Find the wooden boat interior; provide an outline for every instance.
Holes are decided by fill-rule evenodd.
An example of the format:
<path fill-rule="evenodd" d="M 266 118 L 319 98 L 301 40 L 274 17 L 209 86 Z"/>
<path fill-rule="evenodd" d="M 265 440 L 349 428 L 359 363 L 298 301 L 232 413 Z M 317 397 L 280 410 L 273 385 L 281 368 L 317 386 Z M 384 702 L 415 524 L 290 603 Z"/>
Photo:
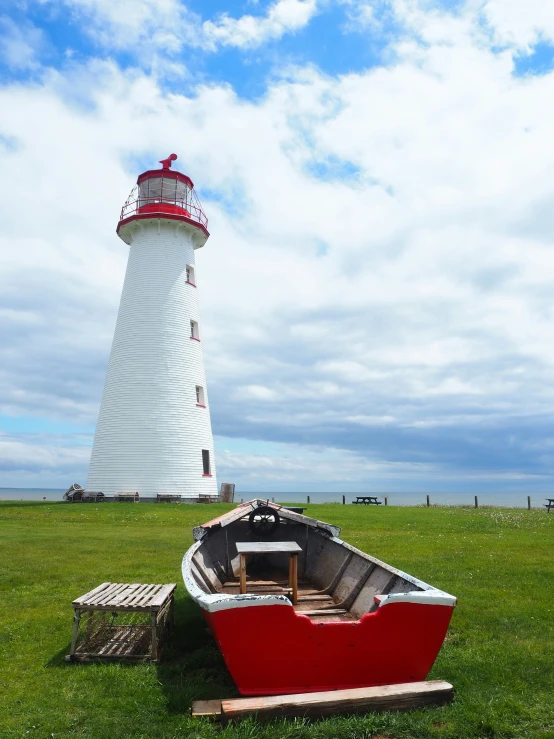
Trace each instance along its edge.
<path fill-rule="evenodd" d="M 296 611 L 317 622 L 342 621 L 356 621 L 363 615 L 378 609 L 378 597 L 393 593 L 402 593 L 426 590 L 425 584 L 348 545 L 321 528 L 302 522 L 303 516 L 296 515 L 294 521 L 281 514 L 278 528 L 269 536 L 262 537 L 253 532 L 248 520 L 251 509 L 246 509 L 244 518 L 240 518 L 223 527 L 214 527 L 203 538 L 191 561 L 191 573 L 200 589 L 209 594 L 239 595 L 239 559 L 236 546 L 237 542 L 269 541 L 294 541 L 303 549 L 298 556 L 298 602 L 294 607 Z M 284 595 L 290 597 L 288 578 L 289 556 L 282 553 L 249 556 L 247 567 L 247 595 Z"/>

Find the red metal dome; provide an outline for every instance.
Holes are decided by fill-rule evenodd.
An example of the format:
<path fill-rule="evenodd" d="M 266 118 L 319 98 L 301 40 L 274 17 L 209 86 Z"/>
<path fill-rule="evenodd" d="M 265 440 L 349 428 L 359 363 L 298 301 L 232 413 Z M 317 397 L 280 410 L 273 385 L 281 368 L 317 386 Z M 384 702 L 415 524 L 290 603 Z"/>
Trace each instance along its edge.
<path fill-rule="evenodd" d="M 203 244 L 208 239 L 209 233 L 207 229 L 208 221 L 197 196 L 194 190 L 194 184 L 188 176 L 180 172 L 170 169 L 172 161 L 176 160 L 178 155 L 172 154 L 166 159 L 161 160 L 162 168 L 155 170 L 149 170 L 139 175 L 136 184 L 122 209 L 120 218 L 116 231 L 126 243 L 131 243 L 125 226 L 133 221 L 158 218 L 182 221 L 199 229 L 204 235 Z"/>

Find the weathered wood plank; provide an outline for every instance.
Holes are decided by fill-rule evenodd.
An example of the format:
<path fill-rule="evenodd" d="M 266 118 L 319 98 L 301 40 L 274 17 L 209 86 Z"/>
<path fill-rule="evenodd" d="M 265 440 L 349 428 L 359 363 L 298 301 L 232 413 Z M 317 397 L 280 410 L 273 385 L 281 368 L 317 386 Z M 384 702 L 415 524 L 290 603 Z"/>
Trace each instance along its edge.
<path fill-rule="evenodd" d="M 95 588 L 91 591 L 73 601 L 71 605 L 78 605 L 83 602 L 87 601 L 87 600 L 103 590 L 112 583 L 105 582 Z"/>
<path fill-rule="evenodd" d="M 144 585 L 136 583 L 128 586 L 126 590 L 121 593 L 117 600 L 118 604 L 122 605 L 129 606 L 134 599 L 138 592 L 143 589 Z"/>
<path fill-rule="evenodd" d="M 292 602 L 295 606 L 298 602 L 298 584 L 297 580 L 298 566 L 298 555 L 292 551 L 290 555 L 289 570 L 289 585 L 292 589 Z"/>
<path fill-rule="evenodd" d="M 152 661 L 149 655 L 138 654 L 120 655 L 105 654 L 100 656 L 96 653 L 77 653 L 73 655 L 67 655 L 63 658 L 68 662 L 95 662 L 109 660 L 133 660 L 143 662 Z"/>
<path fill-rule="evenodd" d="M 141 605 L 152 593 L 154 587 L 160 587 L 149 584 L 144 584 L 137 588 L 136 588 L 134 593 L 124 602 L 124 605 L 131 606 L 137 605 Z"/>
<path fill-rule="evenodd" d="M 108 583 L 108 587 L 103 591 L 97 593 L 88 599 L 81 599 L 81 605 L 88 606 L 101 602 L 106 598 L 119 591 L 124 587 L 124 584 L 118 583 Z"/>
<path fill-rule="evenodd" d="M 80 611 L 101 611 L 142 612 L 147 613 L 152 609 L 150 604 L 139 606 L 135 605 L 133 606 L 127 606 L 104 604 L 96 604 L 92 606 L 81 606 Z"/>
<path fill-rule="evenodd" d="M 306 613 L 301 614 L 309 617 L 312 621 L 314 623 L 318 624 L 323 623 L 327 623 L 344 622 L 351 623 L 356 620 L 352 617 L 350 613 L 348 612 L 341 614 L 330 615 L 332 616 L 322 614 L 313 616 L 308 612 L 304 612 Z"/>
<path fill-rule="evenodd" d="M 335 615 L 344 614 L 348 612 L 344 609 L 339 608 L 335 609 L 330 608 L 309 610 L 309 609 L 304 610 L 297 608 L 295 612 L 302 615 L 315 616 L 331 616 Z"/>
<path fill-rule="evenodd" d="M 240 552 L 239 557 L 239 569 L 240 591 L 241 595 L 246 593 L 246 555 Z"/>
<path fill-rule="evenodd" d="M 372 711 L 400 711 L 428 705 L 440 705 L 453 700 L 453 686 L 445 681 L 435 681 L 421 682 L 374 687 L 279 696 L 260 697 L 237 699 L 224 699 L 221 703 L 221 721 L 243 718 L 255 713 L 259 719 L 269 719 L 281 717 L 316 717 L 347 713 L 358 713 Z"/>
<path fill-rule="evenodd" d="M 156 584 L 147 584 L 141 592 L 137 594 L 136 598 L 133 600 L 132 605 L 137 606 L 148 606 L 152 597 L 158 593 L 162 585 Z"/>
<path fill-rule="evenodd" d="M 112 591 L 118 585 L 114 583 L 105 583 L 105 588 L 101 589 L 96 589 L 88 593 L 73 601 L 74 606 L 82 605 L 90 603 L 94 603 L 97 599 L 103 597 L 104 593 Z"/>
<path fill-rule="evenodd" d="M 120 596 L 125 592 L 128 587 L 128 584 L 122 583 L 115 583 L 113 588 L 97 595 L 93 601 L 90 601 L 92 605 L 100 604 L 107 605 L 112 605 L 115 599 Z"/>
<path fill-rule="evenodd" d="M 177 586 L 175 583 L 164 585 L 161 589 L 154 597 L 150 599 L 149 604 L 150 607 L 158 607 L 162 606 L 166 599 L 173 593 Z"/>
<path fill-rule="evenodd" d="M 255 580 L 247 579 L 248 585 L 251 586 L 261 586 L 268 587 L 272 586 L 281 587 L 285 587 L 289 584 L 287 579 L 279 580 Z M 305 580 L 299 579 L 299 585 L 306 594 L 321 592 L 314 588 L 304 588 Z M 223 587 L 239 587 L 239 580 L 228 580 L 223 583 Z"/>
<path fill-rule="evenodd" d="M 221 699 L 213 699 L 211 700 L 198 700 L 193 702 L 192 707 L 192 716 L 198 718 L 202 717 L 207 718 L 213 717 L 214 718 L 220 718 L 221 714 Z"/>
<path fill-rule="evenodd" d="M 193 529 L 193 535 L 196 541 L 202 538 L 210 528 L 225 527 L 247 515 L 261 503 L 275 509 L 284 518 L 325 531 L 332 536 L 338 537 L 340 533 L 340 528 L 336 526 L 294 512 L 281 506 L 268 502 L 270 501 L 253 500 L 240 505 L 234 510 Z"/>
<path fill-rule="evenodd" d="M 163 585 L 157 584 L 148 584 L 104 583 L 97 588 L 72 602 L 73 607 L 82 610 L 97 610 L 146 611 L 159 608 L 173 592 L 177 588 L 175 583 Z"/>
<path fill-rule="evenodd" d="M 159 587 L 152 584 L 143 584 L 137 589 L 132 597 L 128 599 L 125 605 L 132 606 L 137 605 L 141 605 L 144 600 L 148 598 L 153 591 L 153 589 Z"/>
<path fill-rule="evenodd" d="M 237 508 L 229 512 L 207 522 L 193 529 L 193 535 L 196 541 L 205 536 L 208 530 L 212 528 L 224 527 L 250 514 L 254 507 L 250 502 L 244 504 L 240 504 Z"/>
<path fill-rule="evenodd" d="M 110 597 L 109 601 L 103 601 L 102 604 L 117 607 L 120 605 L 125 607 L 127 604 L 126 602 L 129 597 L 133 595 L 135 591 L 138 584 L 126 584 L 122 590 L 118 592 L 115 596 Z"/>
<path fill-rule="evenodd" d="M 143 606 L 152 607 L 154 601 L 158 599 L 161 593 L 163 588 L 166 587 L 175 589 L 176 585 L 174 584 L 170 584 L 166 586 L 160 585 L 155 585 L 153 589 L 140 601 L 139 605 Z"/>
<path fill-rule="evenodd" d="M 282 553 L 298 553 L 302 552 L 302 548 L 296 542 L 290 541 L 268 541 L 266 542 L 236 542 L 236 546 L 238 554 L 259 554 Z"/>
<path fill-rule="evenodd" d="M 248 580 L 248 584 L 252 586 L 285 586 L 288 581 L 284 579 L 279 581 L 275 580 Z M 223 583 L 223 587 L 236 587 L 238 588 L 240 584 L 238 580 L 228 580 Z"/>
<path fill-rule="evenodd" d="M 341 531 L 340 527 L 300 514 L 293 512 L 293 511 L 274 504 L 270 504 L 271 506 L 276 508 L 281 516 L 287 519 L 325 531 L 335 537 L 339 536 Z"/>

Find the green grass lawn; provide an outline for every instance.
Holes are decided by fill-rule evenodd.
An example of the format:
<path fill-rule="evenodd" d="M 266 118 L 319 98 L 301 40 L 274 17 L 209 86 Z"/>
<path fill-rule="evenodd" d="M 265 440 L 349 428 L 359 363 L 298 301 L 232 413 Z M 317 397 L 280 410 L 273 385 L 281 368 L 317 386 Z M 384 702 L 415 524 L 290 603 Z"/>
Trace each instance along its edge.
<path fill-rule="evenodd" d="M 192 700 L 236 696 L 236 691 L 197 606 L 188 598 L 180 577 L 181 556 L 192 542 L 192 527 L 231 508 L 224 505 L 86 504 L 14 503 L 0 503 L 0 737 L 192 737 L 349 738 L 453 737 L 463 739 L 494 737 L 554 738 L 554 516 L 541 511 L 503 509 L 364 507 L 333 505 L 310 505 L 306 514 L 341 525 L 344 540 L 458 597 L 449 634 L 430 676 L 454 684 L 456 700 L 449 706 L 400 714 L 373 714 L 309 722 L 305 720 L 259 724 L 253 719 L 223 728 L 213 722 L 193 720 L 189 714 Z M 68 653 L 72 628 L 72 600 L 104 581 L 178 583 L 176 598 L 176 628 L 163 663 L 129 665 L 114 663 L 67 664 L 62 657 Z M 286 648 L 286 634 L 272 634 L 277 649 Z"/>

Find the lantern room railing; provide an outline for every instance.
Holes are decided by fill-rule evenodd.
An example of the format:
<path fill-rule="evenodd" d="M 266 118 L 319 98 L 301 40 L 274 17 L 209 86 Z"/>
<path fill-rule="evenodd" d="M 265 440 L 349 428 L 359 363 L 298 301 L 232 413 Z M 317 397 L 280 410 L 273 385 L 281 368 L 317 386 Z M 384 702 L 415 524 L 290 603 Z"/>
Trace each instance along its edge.
<path fill-rule="evenodd" d="M 196 222 L 207 229 L 208 221 L 198 198 L 193 190 L 187 189 L 184 198 L 163 196 L 144 195 L 136 185 L 121 210 L 120 222 L 124 221 L 137 215 L 157 217 L 170 215 L 183 217 L 190 221 Z"/>

